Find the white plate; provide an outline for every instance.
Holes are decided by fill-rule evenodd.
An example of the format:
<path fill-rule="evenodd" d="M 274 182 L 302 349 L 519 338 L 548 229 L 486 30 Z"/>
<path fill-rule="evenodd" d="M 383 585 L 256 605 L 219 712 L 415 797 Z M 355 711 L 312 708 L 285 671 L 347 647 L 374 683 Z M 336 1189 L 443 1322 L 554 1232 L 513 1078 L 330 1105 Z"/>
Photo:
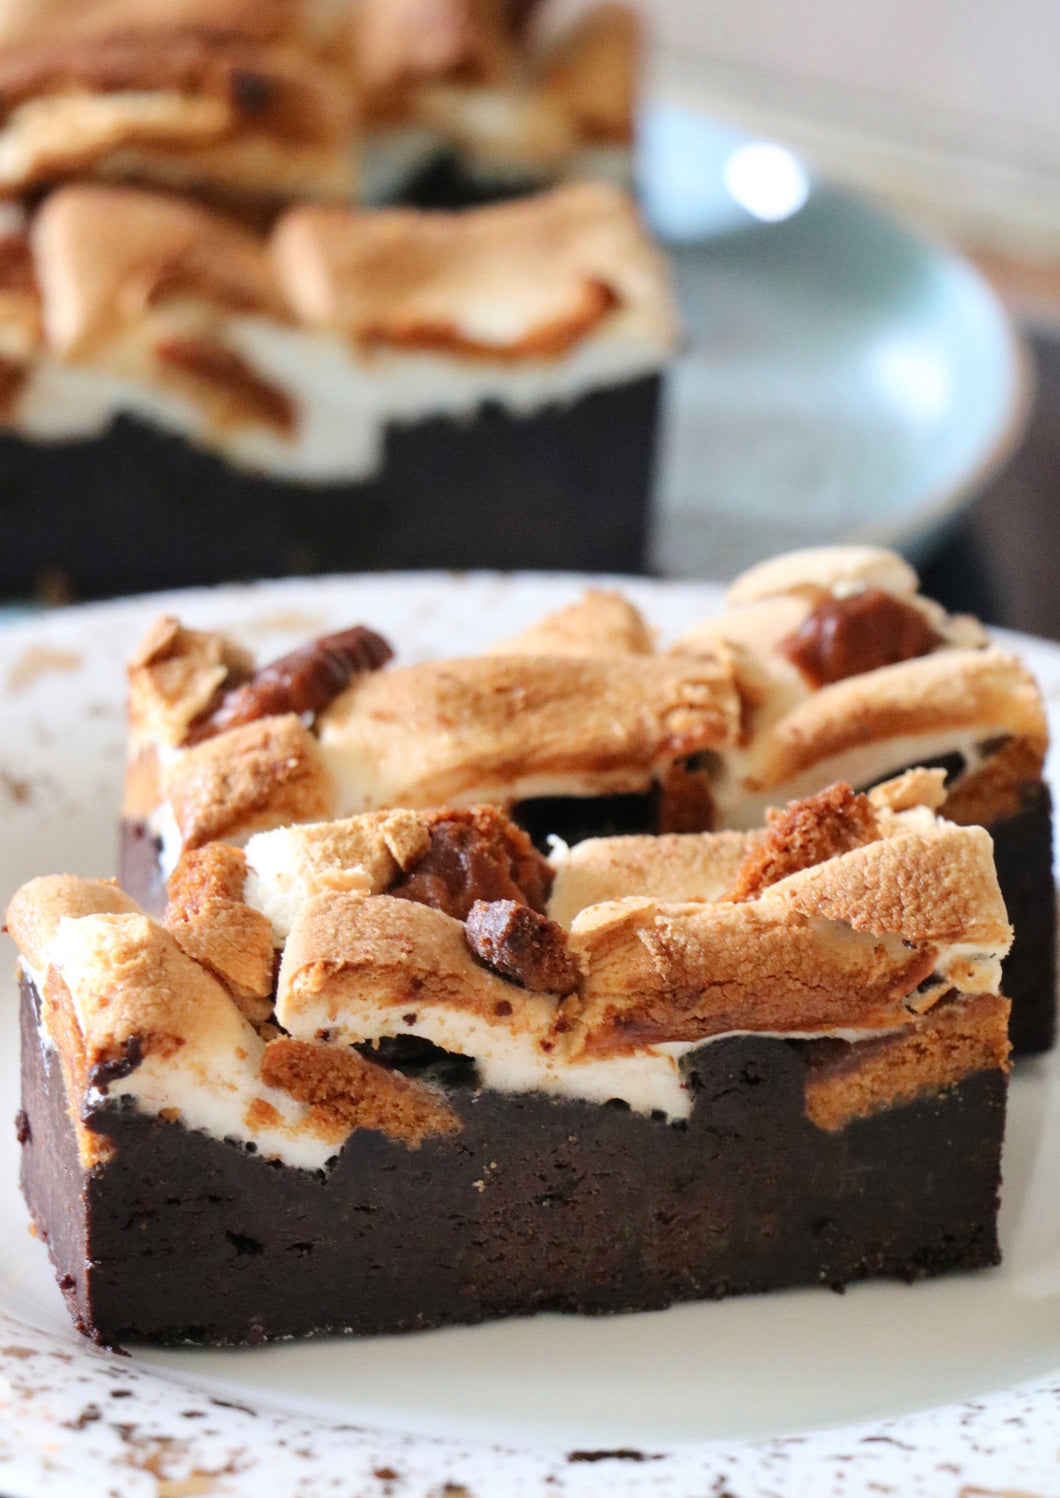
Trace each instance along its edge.
<path fill-rule="evenodd" d="M 10 1128 L 0 1133 L 0 1374 L 6 1382 L 0 1427 L 0 1491 L 19 1497 L 91 1498 L 111 1492 L 181 1498 L 202 1494 L 307 1495 L 376 1493 L 438 1498 L 448 1480 L 478 1497 L 552 1491 L 560 1478 L 566 1492 L 803 1493 L 870 1493 L 889 1481 L 903 1492 L 1054 1491 L 1060 1408 L 1054 1388 L 1060 1357 L 1060 1067 L 1056 1059 L 1023 1066 L 1013 1082 L 1002 1228 L 1006 1262 L 1001 1270 L 916 1285 L 877 1283 L 854 1287 L 843 1297 L 814 1289 L 609 1319 L 544 1317 L 396 1338 L 321 1341 L 234 1352 L 137 1352 L 132 1360 L 95 1351 L 71 1331 L 42 1246 L 30 1237 L 16 1182 L 18 1152 Z M 165 606 L 193 624 L 231 626 L 267 657 L 313 632 L 364 619 L 392 637 L 403 659 L 473 650 L 579 593 L 580 578 L 471 576 L 298 581 L 155 598 L 58 613 L 0 631 L 0 796 L 4 797 L 0 898 L 36 872 L 112 872 L 123 740 L 123 659 L 148 621 Z M 637 582 L 629 589 L 667 636 L 719 603 L 709 586 Z M 0 1045 L 0 1109 L 10 1117 L 18 1104 L 14 991 L 7 959 Z M 1060 697 L 1060 647 L 1025 639 L 1019 643 L 1054 705 Z M 623 1454 L 571 1462 L 570 1452 Z M 1027 1378 L 1045 1382 L 998 1395 Z"/>
<path fill-rule="evenodd" d="M 851 538 L 881 540 L 921 559 L 1014 446 L 1026 419 L 1030 384 L 1027 360 L 994 293 L 968 262 L 920 237 L 851 194 L 813 182 L 791 153 L 734 131 L 690 107 L 694 93 L 670 100 L 664 87 L 643 121 L 639 170 L 641 193 L 650 217 L 669 244 L 686 336 L 686 351 L 669 378 L 658 506 L 652 540 L 653 569 L 677 577 L 726 577 L 779 550 Z"/>

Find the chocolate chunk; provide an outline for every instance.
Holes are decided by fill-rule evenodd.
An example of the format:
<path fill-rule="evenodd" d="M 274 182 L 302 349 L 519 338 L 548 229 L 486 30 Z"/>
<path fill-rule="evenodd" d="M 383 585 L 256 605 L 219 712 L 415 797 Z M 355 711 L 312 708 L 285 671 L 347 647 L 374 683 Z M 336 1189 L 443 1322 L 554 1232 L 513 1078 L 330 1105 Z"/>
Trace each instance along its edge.
<path fill-rule="evenodd" d="M 476 901 L 471 908 L 465 926 L 467 945 L 475 957 L 498 974 L 533 992 L 548 992 L 566 996 L 578 986 L 578 968 L 568 949 L 566 932 L 556 923 L 525 905 L 508 900 L 490 902 Z"/>
<path fill-rule="evenodd" d="M 387 894 L 425 904 L 465 921 L 475 902 L 516 902 L 544 912 L 554 876 L 545 858 L 535 849 L 528 836 L 495 807 L 482 806 L 463 811 L 447 811 L 430 826 L 430 847 L 390 888 Z"/>
<path fill-rule="evenodd" d="M 16 1114 L 15 1119 L 16 1138 L 19 1145 L 24 1145 L 31 1140 L 31 1129 L 28 1115 L 24 1109 L 20 1109 Z"/>
<path fill-rule="evenodd" d="M 891 664 L 923 656 L 942 642 L 919 609 L 880 589 L 868 588 L 843 598 L 830 598 L 816 606 L 797 630 L 780 642 L 776 649 L 788 658 L 815 688 Z"/>
<path fill-rule="evenodd" d="M 320 638 L 257 671 L 247 683 L 225 693 L 218 704 L 193 724 L 186 741 L 193 744 L 230 729 L 266 717 L 290 713 L 315 715 L 324 710 L 357 676 L 379 669 L 393 657 L 392 649 L 382 637 L 362 625 Z"/>
<path fill-rule="evenodd" d="M 128 1075 L 141 1064 L 144 1054 L 141 1036 L 134 1035 L 127 1038 L 119 1054 L 95 1064 L 88 1073 L 89 1087 L 105 1092 L 110 1083 L 121 1079 Z"/>

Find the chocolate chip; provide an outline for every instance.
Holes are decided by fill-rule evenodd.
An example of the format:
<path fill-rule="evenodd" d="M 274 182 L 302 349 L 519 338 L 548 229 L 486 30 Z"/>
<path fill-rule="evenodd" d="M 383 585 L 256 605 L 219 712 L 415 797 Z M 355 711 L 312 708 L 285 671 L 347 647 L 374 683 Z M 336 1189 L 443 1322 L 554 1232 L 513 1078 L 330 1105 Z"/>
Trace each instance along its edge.
<path fill-rule="evenodd" d="M 532 992 L 548 992 L 565 996 L 577 987 L 579 973 L 568 948 L 566 932 L 556 923 L 525 905 L 509 900 L 491 902 L 475 901 L 465 923 L 466 944 L 476 958 L 501 976 Z"/>
<path fill-rule="evenodd" d="M 393 650 L 381 636 L 362 625 L 317 639 L 257 671 L 248 682 L 225 693 L 218 704 L 192 725 L 187 741 L 194 744 L 227 730 L 269 716 L 291 713 L 315 715 L 324 710 L 356 677 L 381 668 L 392 658 Z"/>
<path fill-rule="evenodd" d="M 16 1139 L 21 1146 L 31 1141 L 31 1130 L 28 1116 L 25 1110 L 20 1110 L 16 1114 L 15 1119 Z"/>
<path fill-rule="evenodd" d="M 136 1034 L 127 1038 L 119 1055 L 98 1062 L 89 1070 L 88 1079 L 90 1087 L 105 1092 L 110 1083 L 121 1079 L 128 1075 L 140 1065 L 143 1059 L 142 1038 Z"/>
<path fill-rule="evenodd" d="M 242 112 L 252 114 L 260 114 L 268 107 L 273 93 L 273 88 L 269 78 L 247 69 L 238 68 L 233 71 L 231 78 L 231 96 L 233 104 Z"/>

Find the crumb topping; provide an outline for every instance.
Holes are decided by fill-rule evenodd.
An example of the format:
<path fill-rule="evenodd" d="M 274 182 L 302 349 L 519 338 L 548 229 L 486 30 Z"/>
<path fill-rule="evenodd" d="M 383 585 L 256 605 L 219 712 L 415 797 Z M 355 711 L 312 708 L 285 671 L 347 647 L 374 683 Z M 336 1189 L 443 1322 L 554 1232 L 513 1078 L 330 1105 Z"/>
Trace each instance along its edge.
<path fill-rule="evenodd" d="M 310 1125 L 339 1145 L 354 1129 L 374 1129 L 417 1149 L 427 1137 L 459 1132 L 462 1124 L 441 1090 L 370 1061 L 348 1047 L 280 1037 L 267 1044 L 261 1062 L 261 1081 L 308 1106 Z"/>
<path fill-rule="evenodd" d="M 769 811 L 767 836 L 747 854 L 728 897 L 735 902 L 757 898 L 763 890 L 796 872 L 828 860 L 878 838 L 880 833 L 874 809 L 868 797 L 856 794 L 849 785 L 839 782 L 816 794 L 791 803 L 785 811 Z"/>
<path fill-rule="evenodd" d="M 250 850 L 260 886 L 268 863 L 259 848 L 275 841 L 273 864 L 302 883 L 282 948 L 273 1018 L 265 1018 L 271 992 L 273 924 L 248 898 L 248 861 L 238 849 L 213 844 L 185 856 L 171 883 L 167 928 L 144 918 L 114 885 L 73 879 L 34 881 L 13 900 L 7 923 L 34 971 L 44 976 L 44 1021 L 83 1090 L 132 1092 L 142 1106 L 170 1109 L 192 1126 L 220 1128 L 317 1161 L 353 1128 L 379 1128 L 408 1143 L 456 1126 L 447 1100 L 349 1049 L 409 1036 L 473 1060 L 481 1085 L 512 1091 L 543 1089 L 596 1100 L 633 1096 L 637 1107 L 679 1107 L 678 1055 L 730 1032 L 856 1040 L 854 1052 L 873 1035 L 925 1030 L 921 1019 L 940 1005 L 998 993 L 999 963 L 1011 940 L 986 832 L 938 820 L 916 794 L 937 798 L 939 777 L 921 772 L 882 788 L 873 801 L 841 786 L 776 815 L 766 833 L 605 840 L 603 877 L 650 880 L 653 859 L 680 865 L 699 897 L 679 888 L 616 899 L 600 898 L 574 914 L 569 931 L 522 899 L 476 900 L 462 918 L 386 891 L 422 861 L 438 828 L 474 826 L 476 813 L 377 813 L 338 824 L 265 833 Z M 482 823 L 505 849 L 512 829 L 491 809 Z M 1001 1064 L 975 1045 L 959 1050 L 970 1066 Z M 914 1049 L 895 1053 L 899 1075 L 916 1069 Z M 579 856 L 589 866 L 601 851 L 589 845 Z M 541 862 L 524 848 L 534 878 Z M 737 884 L 739 901 L 720 897 Z"/>

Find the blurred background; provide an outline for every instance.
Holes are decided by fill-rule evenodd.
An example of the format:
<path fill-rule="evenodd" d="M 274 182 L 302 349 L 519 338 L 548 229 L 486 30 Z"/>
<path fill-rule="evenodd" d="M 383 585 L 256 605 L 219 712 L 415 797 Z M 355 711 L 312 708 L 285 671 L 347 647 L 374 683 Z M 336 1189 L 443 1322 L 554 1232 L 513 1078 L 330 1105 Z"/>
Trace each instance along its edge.
<path fill-rule="evenodd" d="M 972 503 L 950 526 L 933 556 L 923 556 L 927 586 L 955 606 L 972 607 L 995 621 L 1057 637 L 1060 633 L 1060 160 L 1060 114 L 1056 94 L 1056 67 L 1060 54 L 1060 6 L 1046 0 L 861 0 L 854 6 L 839 0 L 644 0 L 643 9 L 659 45 L 653 57 L 654 89 L 758 137 L 786 144 L 826 181 L 867 196 L 905 223 L 965 253 L 1005 303 L 1026 343 L 1035 371 L 1026 428 L 1017 417 L 1014 454 L 976 492 Z"/>
<path fill-rule="evenodd" d="M 85 38 L 139 37 L 116 76 L 105 56 L 73 83 L 106 109 L 109 90 L 126 88 L 129 108 L 158 86 L 155 67 L 179 27 L 218 17 L 218 0 L 130 6 L 126 0 L 0 0 L 0 184 L 16 217 L 0 223 L 1 366 L 13 437 L 0 436 L 0 516 L 13 554 L 0 591 L 38 604 L 256 574 L 418 566 L 636 567 L 663 576 L 724 579 L 762 557 L 792 546 L 859 538 L 897 546 L 920 567 L 928 592 L 993 622 L 1060 638 L 1060 115 L 1056 102 L 1060 7 L 1046 0 L 639 0 L 639 30 L 623 5 L 584 0 L 360 0 L 330 3 L 339 30 L 302 25 L 326 0 L 240 0 L 222 11 L 240 25 L 231 106 L 258 143 L 245 155 L 174 153 L 173 143 L 63 158 L 63 130 L 51 128 L 52 165 L 12 186 L 22 124 L 45 121 Z M 389 456 L 377 472 L 331 473 L 327 524 L 316 473 L 287 466 L 283 440 L 248 448 L 209 436 L 215 409 L 174 405 L 174 370 L 128 364 L 128 347 L 57 347 L 60 315 L 40 274 L 41 218 L 72 183 L 181 194 L 182 211 L 237 211 L 240 252 L 265 283 L 276 223 L 305 196 L 451 207 L 453 165 L 476 202 L 608 172 L 634 184 L 646 222 L 674 274 L 681 328 L 679 356 L 666 374 L 656 471 L 647 424 L 627 462 L 617 438 L 635 425 L 607 407 L 606 379 L 591 442 L 562 414 L 573 401 L 561 359 L 528 372 L 559 382 L 532 414 L 506 403 L 503 349 L 486 399 L 454 419 L 440 392 L 466 378 L 471 362 L 413 349 L 423 412 L 455 447 L 431 449 L 411 487 Z M 337 88 L 340 102 L 320 179 L 307 187 L 288 138 L 257 155 L 278 34 L 309 96 Z M 183 380 L 216 378 L 218 356 L 251 377 L 288 375 L 297 362 L 239 341 L 238 310 L 203 297 L 205 253 L 195 268 L 198 369 L 184 363 Z M 409 414 L 372 416 L 372 358 L 356 373 L 365 402 L 329 391 L 327 360 L 309 372 L 343 440 L 362 422 L 382 453 Z M 141 298 L 140 311 L 165 322 L 190 262 Z M 49 409 L 43 432 L 10 416 L 27 374 Z M 51 437 L 87 393 L 100 409 L 63 455 Z M 126 570 L 94 577 L 78 567 L 89 550 L 125 554 Z M 507 442 L 522 421 L 522 456 L 484 458 L 491 421 Z M 368 77 L 366 35 L 382 41 L 392 94 Z M 287 309 L 278 326 L 295 330 L 311 364 L 318 328 Z M 575 142 L 561 168 L 541 143 L 558 121 Z M 422 198 L 393 183 L 423 144 Z M 523 120 L 538 128 L 537 159 L 508 152 Z M 127 317 L 131 293 L 115 270 L 107 316 Z M 349 364 L 359 331 L 337 324 L 324 329 Z M 83 240 L 99 231 L 103 211 L 67 238 L 92 273 Z M 394 180 L 372 199 L 369 157 Z M 73 37 L 75 51 L 56 69 L 47 51 Z M 59 495 L 68 503 L 51 528 L 38 522 Z M 623 546 L 591 548 L 609 522 Z M 444 504 L 433 493 L 443 473 L 453 490 Z M 628 525 L 618 498 L 628 473 Z M 504 494 L 506 526 L 492 520 Z"/>

